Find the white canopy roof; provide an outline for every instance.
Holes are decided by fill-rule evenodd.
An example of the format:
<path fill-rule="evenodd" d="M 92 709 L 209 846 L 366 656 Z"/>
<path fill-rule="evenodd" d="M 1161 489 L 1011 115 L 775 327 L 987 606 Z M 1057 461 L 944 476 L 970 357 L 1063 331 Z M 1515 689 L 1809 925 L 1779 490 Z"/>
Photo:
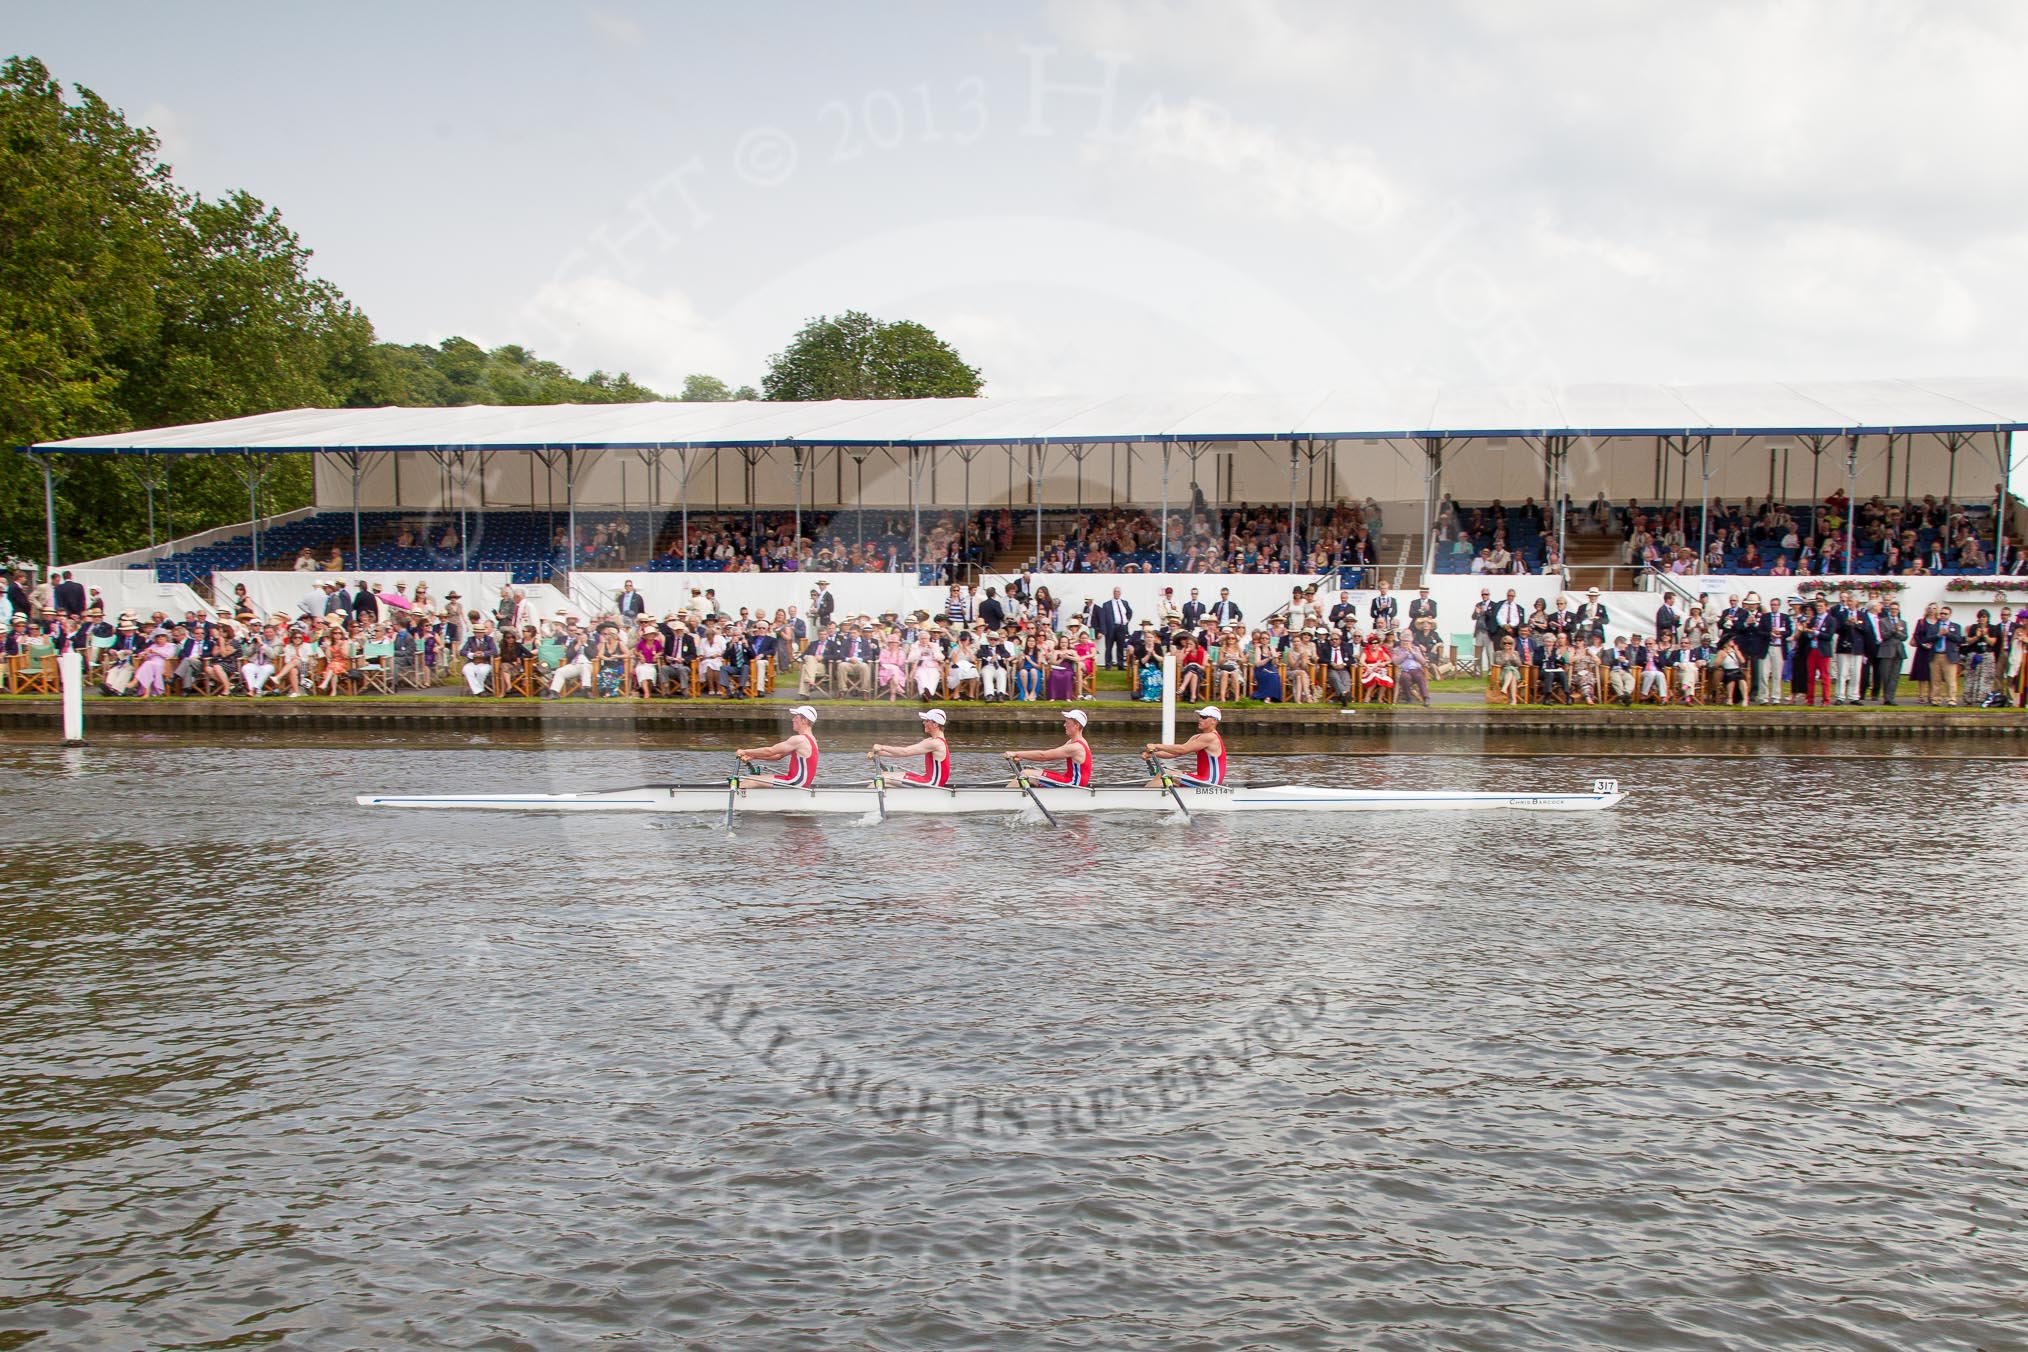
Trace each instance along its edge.
<path fill-rule="evenodd" d="M 2016 430 L 2028 427 L 2028 379 L 1941 379 L 1785 384 L 1358 388 L 1289 395 L 1246 394 L 1066 396 L 781 403 L 747 402 L 292 410 L 200 424 L 41 443 L 29 449 L 82 453 L 181 453 L 460 449 L 511 450 L 812 445 L 927 446 L 1056 443 L 1326 440 L 1503 435 L 1755 435 Z"/>

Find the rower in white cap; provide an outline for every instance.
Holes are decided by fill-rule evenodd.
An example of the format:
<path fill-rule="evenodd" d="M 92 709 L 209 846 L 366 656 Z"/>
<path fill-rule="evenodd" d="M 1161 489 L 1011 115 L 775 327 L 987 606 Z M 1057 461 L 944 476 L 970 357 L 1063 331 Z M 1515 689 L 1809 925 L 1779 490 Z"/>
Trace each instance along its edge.
<path fill-rule="evenodd" d="M 924 735 L 922 739 L 906 745 L 874 743 L 868 754 L 872 760 L 885 756 L 904 757 L 920 754 L 924 757 L 922 771 L 908 771 L 901 776 L 902 783 L 946 787 L 950 784 L 949 746 L 945 736 L 946 714 L 940 709 L 927 709 L 920 712 Z"/>
<path fill-rule="evenodd" d="M 1089 786 L 1092 781 L 1092 753 L 1083 733 L 1088 719 L 1082 710 L 1072 708 L 1065 711 L 1063 717 L 1066 740 L 1062 745 L 1046 749 L 1005 752 L 1006 759 L 1016 763 L 1017 771 L 1022 763 L 1044 763 L 1061 760 L 1064 768 L 1042 772 L 1037 778 L 1044 783 L 1080 786 Z"/>
<path fill-rule="evenodd" d="M 738 749 L 735 754 L 741 761 L 788 762 L 786 770 L 778 776 L 745 778 L 742 782 L 746 787 L 814 787 L 820 751 L 813 732 L 818 712 L 810 705 L 799 705 L 790 710 L 792 733 L 784 740 L 769 747 Z"/>
<path fill-rule="evenodd" d="M 1149 743 L 1145 749 L 1149 756 L 1166 760 L 1177 759 L 1194 752 L 1196 757 L 1195 773 L 1179 772 L 1174 777 L 1179 784 L 1194 786 L 1211 786 L 1224 784 L 1227 770 L 1227 755 L 1221 732 L 1222 714 L 1216 706 L 1207 706 L 1197 711 L 1197 733 L 1178 744 Z M 1149 787 L 1160 787 L 1161 779 L 1149 780 Z"/>

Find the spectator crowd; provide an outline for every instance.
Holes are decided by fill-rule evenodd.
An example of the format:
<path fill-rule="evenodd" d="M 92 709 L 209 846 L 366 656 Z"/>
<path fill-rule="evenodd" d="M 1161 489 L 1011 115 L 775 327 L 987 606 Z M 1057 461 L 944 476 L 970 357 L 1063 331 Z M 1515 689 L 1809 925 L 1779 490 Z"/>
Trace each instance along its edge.
<path fill-rule="evenodd" d="M 1622 633 L 1608 641 L 1609 611 L 1595 588 L 1575 607 L 1568 596 L 1522 604 L 1512 588 L 1499 600 L 1488 587 L 1472 610 L 1474 658 L 1488 673 L 1488 698 L 1497 702 L 1747 704 L 1897 705 L 1905 679 L 1923 704 L 2021 704 L 2028 688 L 2028 607 L 2009 614 L 1982 607 L 1963 617 L 1948 603 L 1930 604 L 1912 622 L 1895 599 L 1849 586 L 1790 602 L 1753 592 L 1729 596 L 1723 606 L 1695 602 L 1683 613 L 1666 596 L 1656 612 L 1653 638 Z"/>

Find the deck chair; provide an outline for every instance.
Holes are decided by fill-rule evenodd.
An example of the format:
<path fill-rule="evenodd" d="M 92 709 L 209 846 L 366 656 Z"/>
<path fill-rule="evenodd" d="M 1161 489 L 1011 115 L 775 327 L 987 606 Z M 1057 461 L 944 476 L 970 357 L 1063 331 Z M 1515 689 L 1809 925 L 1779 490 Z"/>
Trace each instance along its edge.
<path fill-rule="evenodd" d="M 396 662 L 396 673 L 400 684 L 408 688 L 421 689 L 432 688 L 436 683 L 436 674 L 419 644 L 416 651 L 411 657 Z"/>
<path fill-rule="evenodd" d="M 542 674 L 535 658 L 525 657 L 513 661 L 499 660 L 494 665 L 492 685 L 494 695 L 501 698 L 514 697 L 536 698 L 543 686 Z"/>
<path fill-rule="evenodd" d="M 60 692 L 60 683 L 53 644 L 34 644 L 26 651 L 10 659 L 10 686 L 14 693 L 56 694 Z"/>
<path fill-rule="evenodd" d="M 1472 635 L 1468 634 L 1454 635 L 1452 639 L 1453 659 L 1457 676 L 1481 676 L 1485 673 L 1477 657 Z"/>
<path fill-rule="evenodd" d="M 394 645 L 392 641 L 368 642 L 344 678 L 351 694 L 375 693 L 393 694 L 392 682 L 394 673 Z"/>

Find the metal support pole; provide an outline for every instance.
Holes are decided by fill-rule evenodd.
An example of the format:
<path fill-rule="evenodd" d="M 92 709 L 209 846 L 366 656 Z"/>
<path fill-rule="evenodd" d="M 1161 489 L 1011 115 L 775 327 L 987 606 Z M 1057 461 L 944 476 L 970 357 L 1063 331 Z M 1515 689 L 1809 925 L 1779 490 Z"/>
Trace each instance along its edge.
<path fill-rule="evenodd" d="M 1846 521 L 1845 572 L 1848 576 L 1852 573 L 1856 532 L 1856 481 L 1859 443 L 1859 433 L 1847 433 L 1848 500 L 1845 511 Z"/>
<path fill-rule="evenodd" d="M 1290 442 L 1289 458 L 1288 572 L 1292 575 L 1298 571 L 1299 558 L 1297 541 L 1296 508 L 1299 450 L 1296 442 Z"/>
<path fill-rule="evenodd" d="M 1423 549 L 1421 581 L 1428 584 L 1432 575 L 1436 506 L 1441 473 L 1443 446 L 1442 438 L 1426 436 L 1423 440 L 1426 456 Z"/>
<path fill-rule="evenodd" d="M 574 575 L 578 543 L 576 538 L 575 519 L 575 447 L 565 447 L 563 453 L 565 469 L 565 478 L 568 540 L 566 554 L 566 571 Z"/>
<path fill-rule="evenodd" d="M 150 543 L 149 547 L 151 554 L 157 543 L 154 507 L 154 478 L 152 453 L 144 453 L 143 460 L 147 470 L 146 485 L 148 527 Z"/>
<path fill-rule="evenodd" d="M 1160 572 L 1167 574 L 1169 567 L 1168 528 L 1170 475 L 1171 471 L 1171 444 L 1164 442 L 1162 448 L 1160 542 Z"/>
<path fill-rule="evenodd" d="M 1559 437 L 1560 447 L 1557 462 L 1557 473 L 1555 477 L 1555 504 L 1559 576 L 1567 576 L 1568 566 L 1566 554 L 1567 544 L 1567 502 L 1569 495 L 1568 466 L 1569 450 L 1571 437 Z"/>
<path fill-rule="evenodd" d="M 806 448 L 799 446 L 792 448 L 794 488 L 794 539 L 799 543 L 802 535 L 802 504 L 803 484 L 806 467 Z"/>
<path fill-rule="evenodd" d="M 1945 499 L 1949 505 L 1954 499 L 1956 459 L 1962 447 L 1962 434 L 1954 433 L 1947 434 L 1946 445 L 1948 460 L 1947 485 Z"/>
<path fill-rule="evenodd" d="M 909 493 L 912 518 L 911 563 L 917 582 L 921 583 L 921 541 L 919 487 L 918 482 L 919 464 L 918 449 L 912 444 L 909 448 Z"/>
<path fill-rule="evenodd" d="M 2005 537 L 2007 505 L 2011 483 L 2011 450 L 2009 434 L 1996 429 L 1994 436 L 1995 460 L 1999 475 L 1996 487 L 1995 534 L 1992 556 L 1992 571 L 1997 575 L 2001 569 L 2002 549 Z"/>
<path fill-rule="evenodd" d="M 31 459 L 37 463 L 41 469 L 44 481 L 46 544 L 48 575 L 53 574 L 58 566 L 59 560 L 54 491 L 55 472 L 50 457 L 46 455 L 31 455 Z"/>
<path fill-rule="evenodd" d="M 1701 479 L 1699 573 L 1703 573 L 1707 565 L 1708 547 L 1709 502 L 1711 471 L 1709 457 L 1710 437 L 1704 436 L 1699 438 Z"/>
<path fill-rule="evenodd" d="M 688 485 L 692 469 L 692 448 L 687 445 L 679 449 L 681 509 L 681 549 L 683 561 L 683 572 L 686 576 L 690 571 L 690 560 L 688 540 Z"/>
<path fill-rule="evenodd" d="M 363 477 L 362 454 L 355 448 L 350 454 L 351 501 L 354 544 L 353 560 L 355 567 L 363 566 L 362 531 L 361 527 L 360 492 Z"/>
<path fill-rule="evenodd" d="M 1042 476 L 1043 470 L 1042 457 L 1046 452 L 1046 444 L 1038 441 L 1033 448 L 1033 469 L 1031 473 L 1031 490 L 1035 511 L 1036 566 L 1039 571 L 1041 564 L 1043 543 L 1042 504 Z"/>
<path fill-rule="evenodd" d="M 260 570 L 260 526 L 258 506 L 258 488 L 261 475 L 255 470 L 252 452 L 246 452 L 246 468 L 244 472 L 249 491 L 249 509 L 252 549 L 252 566 L 255 571 Z"/>

